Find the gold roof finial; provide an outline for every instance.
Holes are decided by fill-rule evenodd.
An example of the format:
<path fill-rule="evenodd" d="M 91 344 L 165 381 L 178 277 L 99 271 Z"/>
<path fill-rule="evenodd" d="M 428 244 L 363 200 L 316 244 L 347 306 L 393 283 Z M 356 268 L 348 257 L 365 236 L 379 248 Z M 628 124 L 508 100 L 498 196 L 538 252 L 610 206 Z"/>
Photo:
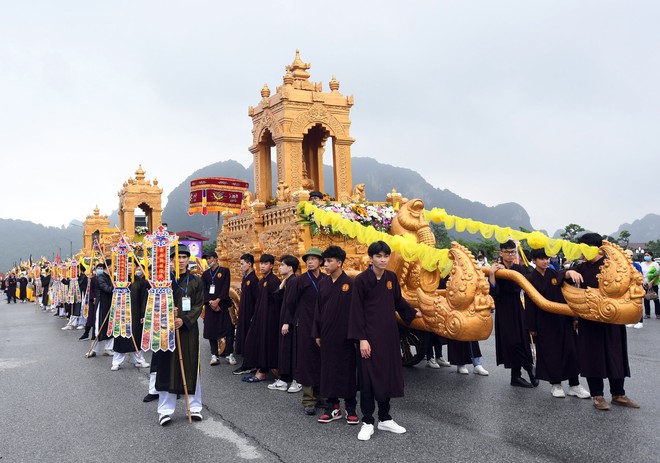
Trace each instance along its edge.
<path fill-rule="evenodd" d="M 98 209 L 98 205 L 96 205 L 94 211 L 93 211 L 95 216 L 99 216 L 100 212 L 99 207 Z"/>
<path fill-rule="evenodd" d="M 263 88 L 261 90 L 261 94 L 262 98 L 267 98 L 270 96 L 271 92 L 267 84 L 264 84 Z"/>
<path fill-rule="evenodd" d="M 334 75 L 333 74 L 332 78 L 329 83 L 329 87 L 333 93 L 337 92 L 339 89 L 340 82 L 338 81 Z"/>
<path fill-rule="evenodd" d="M 287 70 L 287 71 L 283 78 L 283 83 L 286 85 L 292 85 L 294 80 L 290 70 Z"/>
<path fill-rule="evenodd" d="M 306 80 L 310 77 L 310 73 L 306 71 L 311 68 L 311 64 L 303 62 L 300 57 L 300 53 L 297 48 L 295 58 L 293 62 L 290 66 L 286 66 L 286 70 L 291 72 L 293 76 L 294 80 Z"/>
<path fill-rule="evenodd" d="M 137 180 L 144 180 L 145 178 L 145 172 L 142 168 L 140 163 L 138 170 L 135 171 L 136 179 Z"/>

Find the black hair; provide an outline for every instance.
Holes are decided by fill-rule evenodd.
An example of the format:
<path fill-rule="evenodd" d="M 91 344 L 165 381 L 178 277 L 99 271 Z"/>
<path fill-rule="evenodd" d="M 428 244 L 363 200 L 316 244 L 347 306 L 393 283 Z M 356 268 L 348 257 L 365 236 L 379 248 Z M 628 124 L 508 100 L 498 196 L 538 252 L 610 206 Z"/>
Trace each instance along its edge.
<path fill-rule="evenodd" d="M 206 257 L 207 258 L 213 257 L 217 259 L 218 257 L 217 253 L 215 251 L 211 251 L 213 252 L 208 253 Z"/>
<path fill-rule="evenodd" d="M 544 249 L 542 248 L 540 249 L 532 249 L 531 252 L 531 259 L 545 259 L 549 258 L 546 254 Z"/>
<path fill-rule="evenodd" d="M 275 259 L 273 255 L 269 254 L 262 254 L 259 261 L 261 262 L 259 263 L 270 263 L 274 265 L 275 261 Z"/>
<path fill-rule="evenodd" d="M 339 260 L 343 263 L 346 258 L 346 253 L 340 246 L 330 245 L 322 254 L 323 259 L 333 258 Z"/>
<path fill-rule="evenodd" d="M 646 249 L 645 254 L 649 254 L 650 257 L 653 257 L 654 255 L 652 251 L 648 250 L 647 251 Z"/>
<path fill-rule="evenodd" d="M 252 254 L 246 253 L 247 254 L 243 254 L 240 258 L 240 260 L 245 260 L 243 261 L 248 262 L 252 265 L 254 265 L 254 257 Z"/>
<path fill-rule="evenodd" d="M 505 242 L 500 244 L 500 250 L 509 249 L 515 249 L 516 247 L 516 245 L 514 241 L 513 240 L 509 240 Z"/>
<path fill-rule="evenodd" d="M 284 255 L 279 258 L 280 262 L 288 266 L 293 268 L 293 273 L 296 273 L 299 267 L 300 263 L 300 261 L 296 257 L 289 255 Z"/>
<path fill-rule="evenodd" d="M 367 252 L 368 252 L 369 257 L 373 257 L 373 256 L 382 252 L 387 255 L 391 255 L 391 249 L 388 244 L 383 241 L 376 241 L 370 245 Z"/>
<path fill-rule="evenodd" d="M 101 262 L 99 262 L 95 267 L 96 269 L 103 268 L 101 269 L 106 269 L 107 267 L 105 263 Z"/>
<path fill-rule="evenodd" d="M 588 232 L 584 234 L 579 237 L 577 242 L 581 244 L 586 244 L 590 246 L 602 247 L 602 236 L 597 233 Z"/>

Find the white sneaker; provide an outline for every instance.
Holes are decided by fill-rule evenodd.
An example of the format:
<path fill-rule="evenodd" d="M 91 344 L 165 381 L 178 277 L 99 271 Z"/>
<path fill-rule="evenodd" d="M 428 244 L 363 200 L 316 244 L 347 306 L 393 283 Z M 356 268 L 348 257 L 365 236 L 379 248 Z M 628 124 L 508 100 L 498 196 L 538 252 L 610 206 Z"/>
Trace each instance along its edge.
<path fill-rule="evenodd" d="M 561 385 L 551 385 L 551 393 L 553 397 L 558 398 L 565 398 L 565 392 L 562 387 Z"/>
<path fill-rule="evenodd" d="M 489 373 L 482 365 L 478 365 L 474 367 L 473 372 L 475 374 L 477 374 L 483 376 L 487 376 L 490 374 Z"/>
<path fill-rule="evenodd" d="M 368 441 L 374 433 L 374 426 L 373 424 L 369 424 L 363 423 L 361 428 L 358 434 L 358 440 L 364 441 Z M 379 424 L 379 429 L 380 427 L 380 422 Z"/>
<path fill-rule="evenodd" d="M 288 391 L 287 390 L 287 383 L 279 379 L 266 387 L 270 390 Z"/>
<path fill-rule="evenodd" d="M 589 391 L 585 389 L 582 385 L 576 385 L 578 386 L 573 386 L 569 387 L 567 394 L 569 396 L 577 397 L 583 399 L 589 399 L 591 396 Z"/>
<path fill-rule="evenodd" d="M 65 326 L 60 329 L 62 330 L 73 330 L 74 328 L 73 326 L 68 324 L 68 325 Z"/>
<path fill-rule="evenodd" d="M 294 380 L 293 380 L 290 385 L 287 391 L 289 393 L 296 393 L 301 391 L 302 390 L 302 386 Z"/>
<path fill-rule="evenodd" d="M 434 358 L 431 358 L 427 360 L 426 365 L 427 368 L 438 369 L 442 368 L 440 366 Z"/>
<path fill-rule="evenodd" d="M 233 353 L 232 353 L 227 356 L 227 360 L 228 364 L 232 365 L 236 365 L 237 363 L 237 361 Z"/>
<path fill-rule="evenodd" d="M 466 375 L 470 373 L 465 365 L 457 365 L 457 373 L 462 375 Z"/>
<path fill-rule="evenodd" d="M 626 324 L 625 326 L 628 328 L 633 328 L 634 326 L 634 324 Z"/>
<path fill-rule="evenodd" d="M 113 364 L 111 367 L 111 371 L 116 371 L 120 369 L 120 365 L 118 364 Z"/>
<path fill-rule="evenodd" d="M 212 355 L 210 362 L 210 365 L 217 365 L 219 364 L 219 360 L 217 356 L 216 355 Z"/>
<path fill-rule="evenodd" d="M 136 368 L 145 368 L 150 367 L 150 364 L 143 360 L 140 362 L 135 364 Z"/>
<path fill-rule="evenodd" d="M 441 356 L 435 359 L 437 364 L 442 367 L 449 367 L 451 366 L 450 362 L 446 360 Z"/>
<path fill-rule="evenodd" d="M 385 421 L 379 421 L 378 426 L 378 430 L 386 431 L 398 434 L 402 434 L 406 432 L 405 428 L 399 425 L 393 420 L 387 420 Z"/>
<path fill-rule="evenodd" d="M 644 328 L 643 327 L 643 323 L 641 322 L 637 322 L 639 323 L 634 324 L 633 328 L 638 329 Z"/>
<path fill-rule="evenodd" d="M 83 330 L 84 328 L 84 326 L 82 325 L 78 325 L 76 328 L 76 330 Z"/>

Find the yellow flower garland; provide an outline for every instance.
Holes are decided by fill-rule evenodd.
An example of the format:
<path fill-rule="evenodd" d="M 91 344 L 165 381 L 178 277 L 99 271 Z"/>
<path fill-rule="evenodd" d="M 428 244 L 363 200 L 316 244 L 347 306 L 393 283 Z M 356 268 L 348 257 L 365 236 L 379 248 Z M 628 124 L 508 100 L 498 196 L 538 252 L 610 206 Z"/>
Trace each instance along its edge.
<path fill-rule="evenodd" d="M 528 232 L 487 224 L 467 218 L 462 218 L 448 214 L 444 209 L 435 208 L 429 211 L 425 210 L 425 218 L 429 221 L 443 223 L 447 229 L 453 228 L 459 232 L 467 231 L 472 234 L 480 233 L 484 238 L 489 239 L 493 237 L 500 243 L 506 242 L 510 238 L 518 241 L 525 240 L 533 250 L 543 248 L 548 256 L 556 255 L 561 249 L 568 260 L 577 260 L 583 255 L 588 259 L 594 258 L 598 253 L 598 247 L 578 244 L 562 239 L 553 239 L 538 231 Z"/>

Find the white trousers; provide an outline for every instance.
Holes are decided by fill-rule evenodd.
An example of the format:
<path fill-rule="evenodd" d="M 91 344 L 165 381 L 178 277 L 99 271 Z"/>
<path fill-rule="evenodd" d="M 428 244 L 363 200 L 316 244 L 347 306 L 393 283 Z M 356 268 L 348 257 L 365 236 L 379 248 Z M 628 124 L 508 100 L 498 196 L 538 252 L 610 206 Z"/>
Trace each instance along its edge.
<path fill-rule="evenodd" d="M 113 356 L 112 365 L 120 365 L 124 362 L 126 355 L 125 353 L 114 352 Z M 136 364 L 143 363 L 144 359 L 142 351 L 137 352 L 132 352 L 133 360 L 133 364 L 138 365 Z"/>
<path fill-rule="evenodd" d="M 149 388 L 148 393 L 152 395 L 157 395 L 160 393 L 156 390 L 155 386 L 156 382 L 156 372 L 152 372 L 151 374 L 150 372 L 149 384 Z"/>
<path fill-rule="evenodd" d="M 176 398 L 176 394 L 163 391 L 159 391 L 158 412 L 161 415 L 172 415 L 175 410 L 177 401 Z M 201 412 L 202 408 L 201 391 L 201 376 L 198 374 L 195 392 L 194 395 L 189 396 L 191 412 Z M 181 400 L 184 401 L 185 399 L 182 394 Z M 185 408 L 185 401 L 184 406 Z"/>
<path fill-rule="evenodd" d="M 98 354 L 102 353 L 105 350 L 112 350 L 114 345 L 114 338 L 110 338 L 110 339 L 102 341 L 98 341 L 95 345 L 93 351 L 97 353 Z"/>

